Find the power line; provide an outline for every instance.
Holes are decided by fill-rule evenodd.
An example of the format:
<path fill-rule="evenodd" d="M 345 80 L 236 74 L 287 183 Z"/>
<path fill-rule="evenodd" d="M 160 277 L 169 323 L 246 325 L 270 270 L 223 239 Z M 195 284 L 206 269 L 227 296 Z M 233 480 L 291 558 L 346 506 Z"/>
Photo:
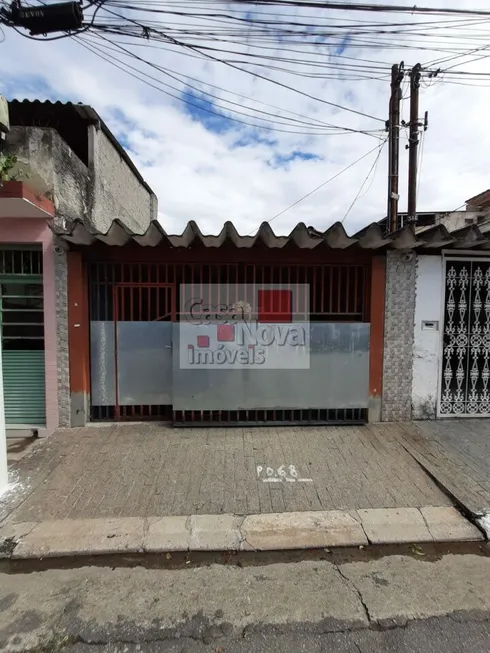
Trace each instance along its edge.
<path fill-rule="evenodd" d="M 327 136 L 351 133 L 360 133 L 374 137 L 380 138 L 373 133 L 355 130 L 354 129 L 332 126 L 333 129 L 338 129 L 338 131 L 318 131 L 323 127 L 320 125 L 313 125 L 309 128 L 316 131 L 298 131 L 251 123 L 228 115 L 203 106 L 183 97 L 181 90 L 158 79 L 152 76 L 142 72 L 138 69 L 114 57 L 110 58 L 104 56 L 100 48 L 91 43 L 89 46 L 82 37 L 78 41 L 81 45 L 97 56 L 129 75 L 155 89 L 185 104 L 193 107 L 199 110 L 224 120 L 228 120 L 237 123 L 256 129 L 300 135 L 313 136 Z M 176 91 L 179 95 L 167 91 L 148 81 L 148 79 L 152 80 L 158 84 Z M 260 118 L 261 120 L 280 125 L 290 126 L 290 123 L 269 120 L 265 118 Z M 237 114 L 254 118 L 249 114 L 234 110 Z M 133 69 L 138 75 L 129 71 Z M 203 101 L 212 104 L 211 102 L 204 100 Z"/>
<path fill-rule="evenodd" d="M 125 54 L 154 68 L 174 80 L 183 83 L 179 74 L 160 66 L 140 57 L 118 44 L 100 35 L 99 37 L 115 46 Z M 239 106 L 243 108 L 249 108 L 255 112 L 270 116 L 277 116 L 276 114 L 258 109 L 254 109 L 250 107 L 245 107 L 241 104 L 230 100 L 225 99 L 203 90 L 186 82 L 187 87 L 200 93 L 207 95 L 212 98 L 234 106 Z M 312 125 L 310 119 L 307 119 L 307 122 L 293 118 L 278 116 L 295 123 L 305 125 L 311 129 L 318 130 L 327 128 L 332 129 L 345 129 L 322 121 L 317 125 Z M 268 122 L 274 122 L 280 124 L 288 124 L 277 120 L 272 121 L 266 118 L 260 118 Z M 188 79 L 192 79 L 202 84 L 201 81 L 186 75 L 182 75 Z M 249 116 L 249 115 L 235 109 L 234 111 L 238 114 Z M 218 87 L 214 87 L 226 92 L 230 92 Z M 171 86 L 174 90 L 178 90 Z"/>
<path fill-rule="evenodd" d="M 291 0 L 254 0 L 254 5 L 266 5 L 304 7 L 351 11 L 374 12 L 422 14 L 449 15 L 459 15 L 490 16 L 490 11 L 486 10 L 472 10 L 445 8 L 423 7 L 415 6 L 411 7 L 396 5 L 366 4 L 345 2 L 337 2 L 333 1 L 329 2 L 321 1 L 315 2 Z M 249 0 L 231 0 L 232 4 L 249 4 Z"/>
<path fill-rule="evenodd" d="M 171 37 L 164 33 L 150 28 L 151 32 L 156 31 L 171 42 L 178 46 L 190 49 L 200 53 L 207 58 L 217 62 L 222 63 L 234 69 L 248 74 L 291 91 L 295 92 L 310 99 L 321 102 L 327 105 L 375 120 L 385 123 L 384 120 L 356 110 L 314 96 L 298 89 L 296 89 L 276 80 L 271 79 L 259 74 L 239 67 L 233 64 L 224 61 L 207 53 L 203 53 L 200 49 L 194 46 L 188 45 Z M 128 18 L 132 22 L 145 30 L 145 26 L 138 22 Z M 115 15 L 120 18 L 122 17 L 111 10 L 107 9 L 105 10 Z"/>
<path fill-rule="evenodd" d="M 383 148 L 387 141 L 386 138 L 379 147 L 378 153 L 373 163 L 361 185 L 354 199 L 350 205 L 340 223 L 344 223 L 350 212 L 361 195 L 363 189 L 372 172 L 373 174 L 371 183 L 364 193 L 365 196 L 371 186 L 375 176 L 376 172 L 377 165 L 379 161 Z"/>
<path fill-rule="evenodd" d="M 250 123 L 227 115 L 202 106 L 194 102 L 187 100 L 180 95 L 176 95 L 170 92 L 165 90 L 126 69 L 129 68 L 141 72 L 128 64 L 119 65 L 115 61 L 97 52 L 98 47 L 84 43 L 79 40 L 80 45 L 90 51 L 94 54 L 127 74 L 155 89 L 185 104 L 193 107 L 199 110 L 222 119 L 227 120 L 244 125 L 248 127 L 269 131 L 300 135 L 317 136 L 335 135 L 327 132 L 311 132 L 289 130 L 257 124 Z M 175 88 L 147 74 L 141 73 L 144 76 L 155 81 L 159 84 L 171 88 Z M 337 134 L 342 132 L 334 132 Z"/>
<path fill-rule="evenodd" d="M 271 218 L 265 221 L 266 222 L 270 223 L 315 193 L 329 183 L 337 178 L 345 172 L 354 166 L 373 152 L 377 150 L 380 146 L 378 145 L 352 163 L 347 166 L 337 173 L 325 181 L 308 193 L 275 215 Z M 245 235 L 252 235 L 255 229 L 254 230 Z"/>

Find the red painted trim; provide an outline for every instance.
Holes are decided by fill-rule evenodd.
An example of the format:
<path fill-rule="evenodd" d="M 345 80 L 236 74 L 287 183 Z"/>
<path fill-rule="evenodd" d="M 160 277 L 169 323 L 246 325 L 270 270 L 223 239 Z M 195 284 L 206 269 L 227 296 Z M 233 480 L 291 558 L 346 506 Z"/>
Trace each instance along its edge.
<path fill-rule="evenodd" d="M 114 408 L 115 412 L 115 419 L 119 421 L 120 417 L 119 395 L 118 358 L 117 354 L 118 348 L 118 338 L 117 340 L 118 332 L 119 310 L 119 295 L 121 286 L 115 285 L 113 289 L 113 300 L 114 322 L 114 367 L 115 389 L 115 404 Z"/>
<path fill-rule="evenodd" d="M 385 284 L 386 280 L 385 263 L 385 257 L 376 256 L 372 258 L 371 275 L 370 319 L 371 326 L 370 329 L 370 397 L 377 397 L 382 395 L 383 373 L 384 326 L 385 300 Z"/>
<path fill-rule="evenodd" d="M 88 286 L 82 257 L 79 252 L 68 252 L 67 258 L 68 268 L 68 303 L 70 380 L 70 391 L 74 393 L 83 392 L 88 393 L 90 389 L 89 328 L 88 303 Z"/>
<path fill-rule="evenodd" d="M 0 199 L 24 199 L 37 207 L 52 217 L 55 215 L 55 208 L 53 202 L 43 195 L 38 194 L 24 182 L 20 181 L 4 181 L 0 187 Z"/>

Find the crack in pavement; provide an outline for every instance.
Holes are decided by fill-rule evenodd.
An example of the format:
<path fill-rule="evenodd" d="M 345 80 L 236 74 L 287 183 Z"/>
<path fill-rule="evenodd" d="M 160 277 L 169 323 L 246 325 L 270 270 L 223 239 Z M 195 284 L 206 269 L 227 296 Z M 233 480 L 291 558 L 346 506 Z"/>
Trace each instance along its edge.
<path fill-rule="evenodd" d="M 240 538 L 238 550 L 243 551 L 243 544 L 245 543 L 249 546 L 252 551 L 256 552 L 259 550 L 251 544 L 247 539 L 246 531 L 243 530 L 243 527 L 249 516 L 250 515 L 245 515 L 241 521 L 237 528 Z"/>
<path fill-rule="evenodd" d="M 361 604 L 364 610 L 368 623 L 370 626 L 374 623 L 369 611 L 369 609 L 363 598 L 362 593 L 352 580 L 345 575 L 341 570 L 339 565 L 333 562 L 331 563 L 345 583 L 347 587 L 353 590 L 358 597 Z"/>

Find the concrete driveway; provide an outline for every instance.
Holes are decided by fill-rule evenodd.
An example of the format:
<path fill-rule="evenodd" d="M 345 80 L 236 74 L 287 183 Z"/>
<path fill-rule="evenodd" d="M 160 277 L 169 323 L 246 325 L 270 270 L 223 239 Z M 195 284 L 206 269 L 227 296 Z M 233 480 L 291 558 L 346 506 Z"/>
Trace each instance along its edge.
<path fill-rule="evenodd" d="M 403 432 L 402 425 L 386 424 L 364 426 L 289 428 L 218 428 L 174 429 L 155 423 L 149 424 L 116 425 L 59 430 L 45 441 L 39 441 L 29 453 L 13 464 L 13 471 L 18 477 L 19 487 L 8 507 L 17 522 L 72 519 L 163 516 L 173 515 L 228 514 L 242 515 L 268 513 L 436 506 L 452 506 L 452 501 L 430 478 L 400 442 Z"/>

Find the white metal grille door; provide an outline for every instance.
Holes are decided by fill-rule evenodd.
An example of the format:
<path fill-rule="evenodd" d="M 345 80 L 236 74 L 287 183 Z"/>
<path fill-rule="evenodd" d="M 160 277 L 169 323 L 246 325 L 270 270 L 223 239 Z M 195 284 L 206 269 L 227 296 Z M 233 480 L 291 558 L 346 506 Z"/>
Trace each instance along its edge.
<path fill-rule="evenodd" d="M 441 392 L 439 406 L 439 413 L 441 417 L 490 416 L 490 261 L 472 260 L 447 260 L 445 266 L 445 294 Z"/>

